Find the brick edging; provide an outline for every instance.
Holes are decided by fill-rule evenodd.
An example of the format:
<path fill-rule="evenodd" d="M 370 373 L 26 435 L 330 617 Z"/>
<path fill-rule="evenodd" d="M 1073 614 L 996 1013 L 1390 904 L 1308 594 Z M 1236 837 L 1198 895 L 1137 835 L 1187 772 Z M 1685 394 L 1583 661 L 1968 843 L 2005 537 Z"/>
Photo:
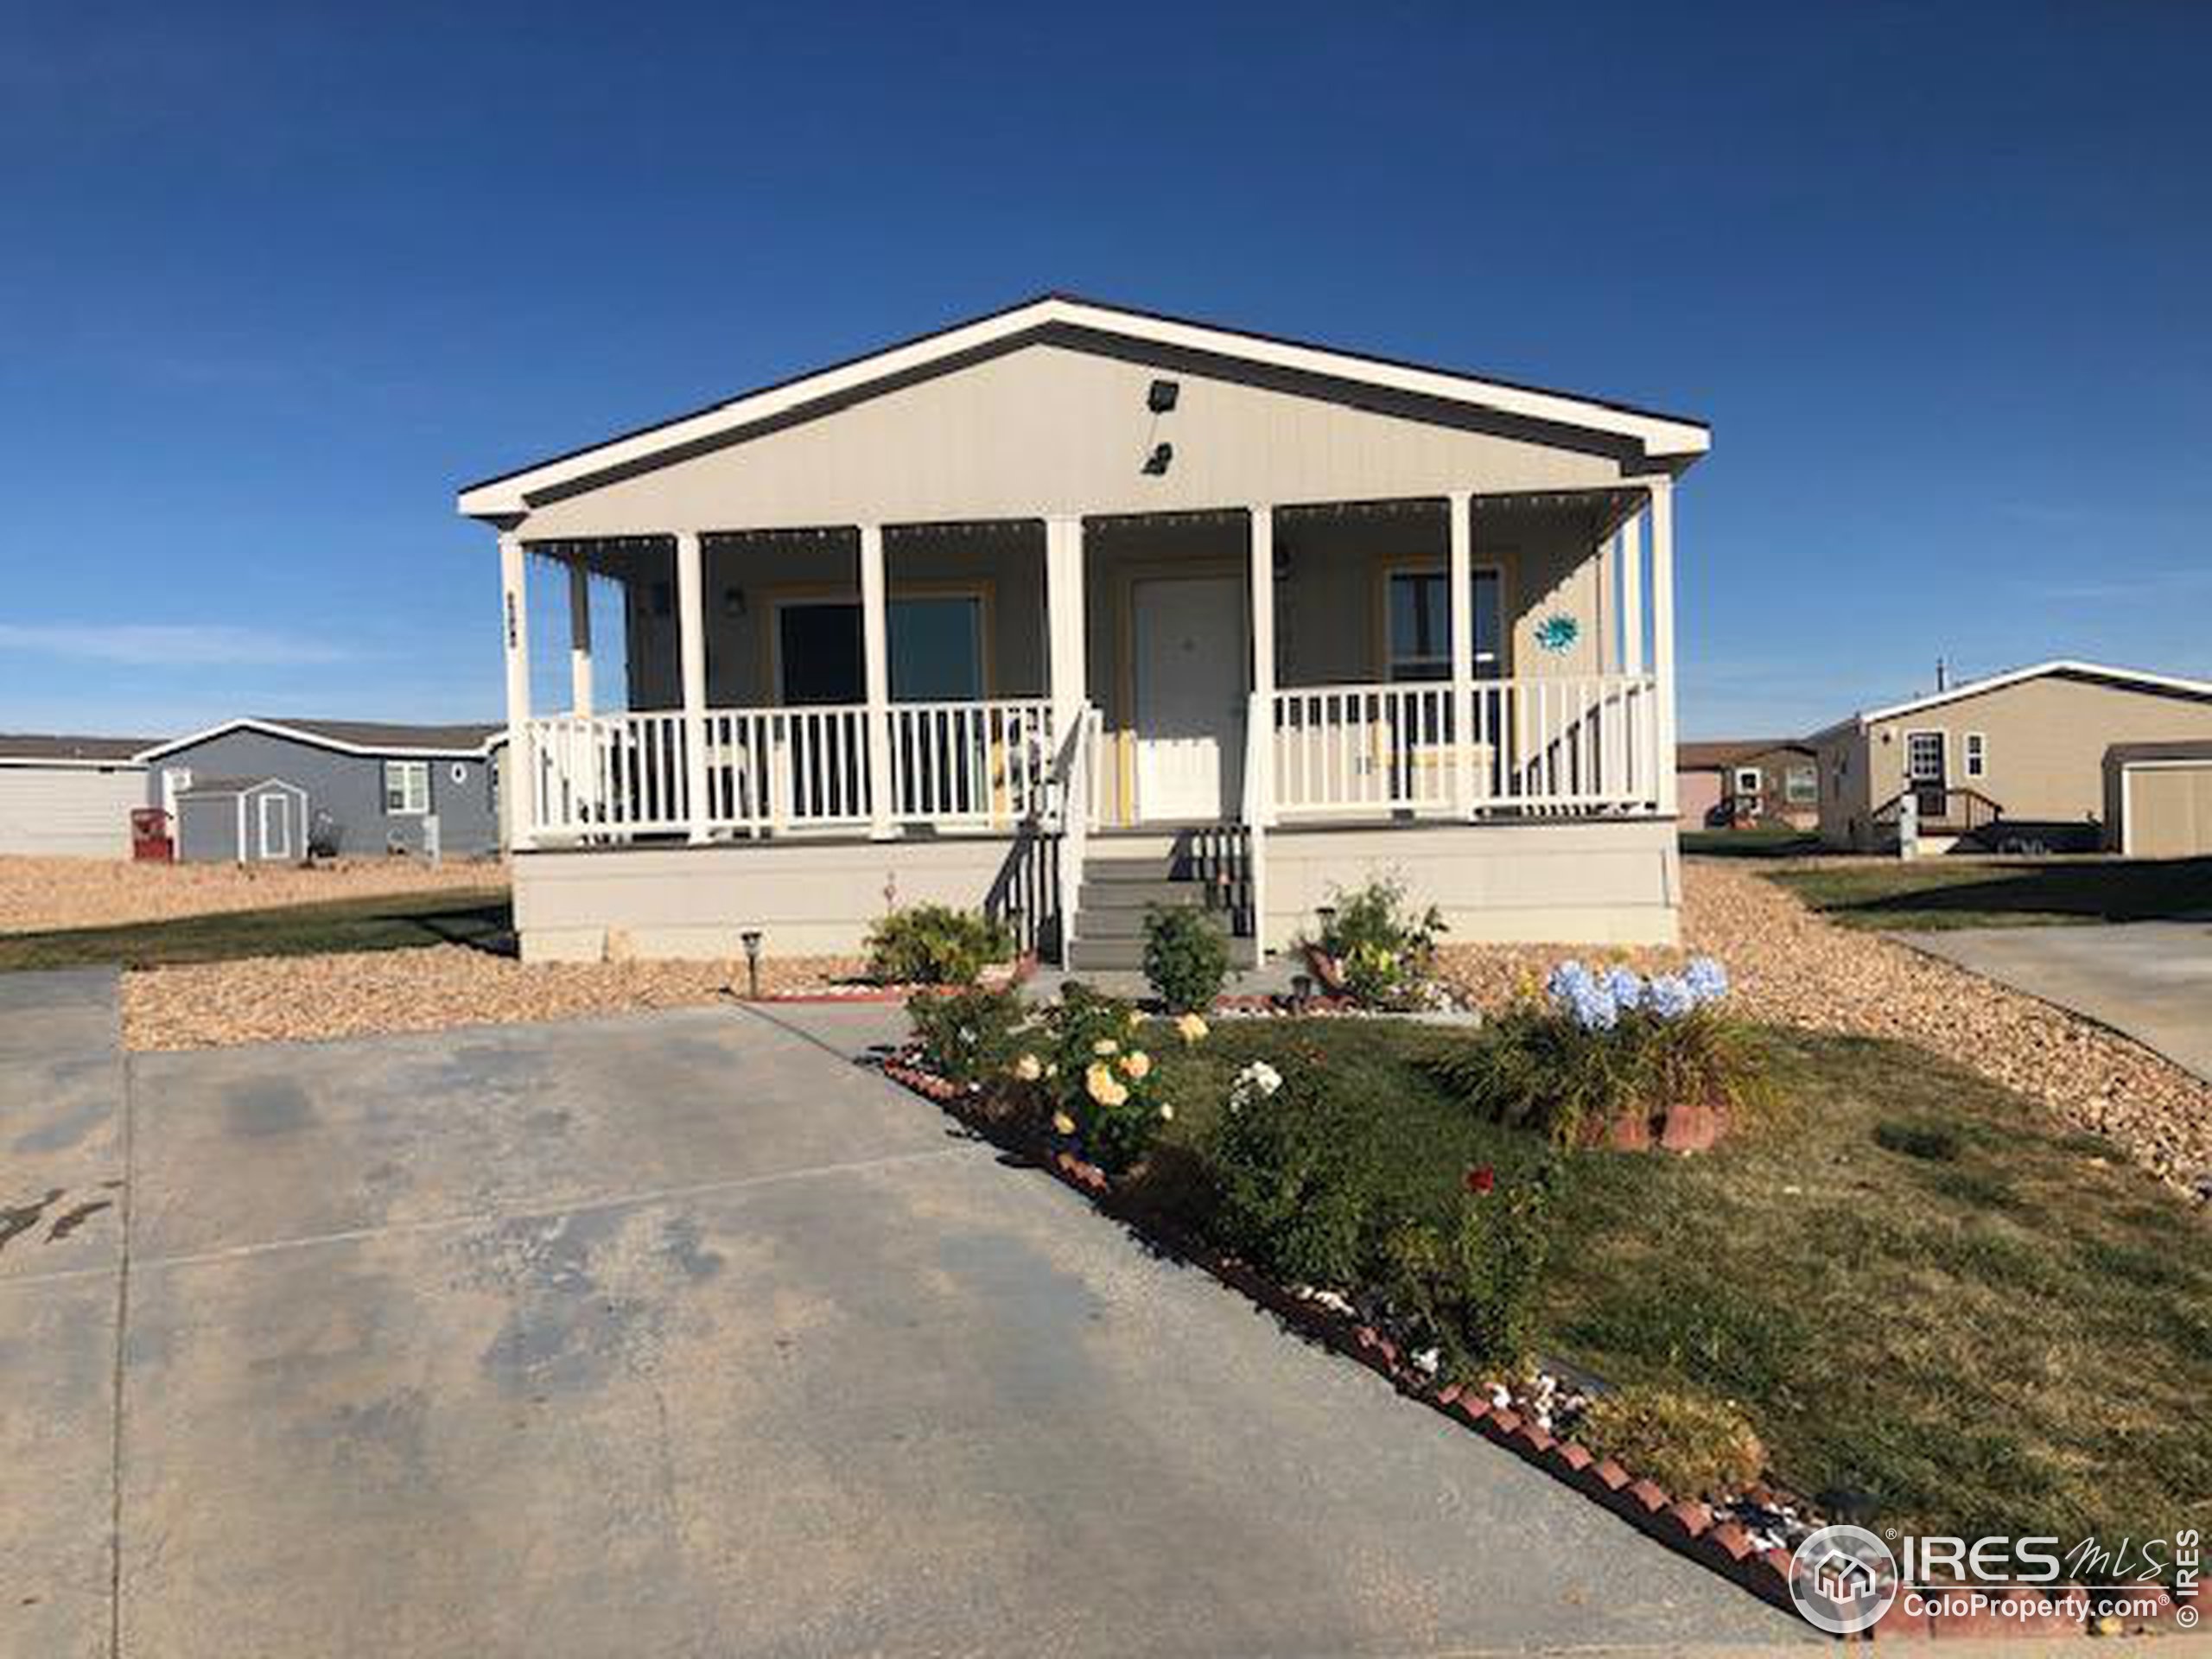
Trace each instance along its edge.
<path fill-rule="evenodd" d="M 880 1062 L 885 1077 L 957 1115 L 984 1136 L 1093 1200 L 1102 1211 L 1269 1312 L 1303 1336 L 1371 1370 L 1402 1395 L 1452 1419 L 1608 1510 L 1666 1548 L 1709 1569 L 1786 1613 L 1797 1614 L 1788 1586 L 1794 1550 L 1783 1546 L 1760 1550 L 1741 1523 L 1717 1518 L 1710 1507 L 1694 1497 L 1676 1498 L 1652 1480 L 1569 1438 L 1558 1438 L 1511 1407 L 1497 1407 L 1480 1388 L 1438 1382 L 1402 1362 L 1397 1345 L 1374 1326 L 1295 1294 L 1186 1230 L 1127 1204 L 1103 1168 L 1035 1136 L 959 1108 L 981 1096 L 895 1054 Z M 1957 1586 L 1959 1592 L 2042 1603 L 2044 1610 L 2024 1621 L 1970 1612 L 1907 1615 L 1903 1595 L 1861 1639 L 2079 1637 L 2097 1632 L 2096 1615 L 2075 1616 L 2065 1601 L 2087 1593 L 2078 1586 Z M 2130 1630 L 2156 1632 L 2170 1627 L 2177 1605 L 2163 1586 L 2143 1586 L 2126 1593 L 2161 1604 L 2152 1621 L 2131 1620 Z"/>

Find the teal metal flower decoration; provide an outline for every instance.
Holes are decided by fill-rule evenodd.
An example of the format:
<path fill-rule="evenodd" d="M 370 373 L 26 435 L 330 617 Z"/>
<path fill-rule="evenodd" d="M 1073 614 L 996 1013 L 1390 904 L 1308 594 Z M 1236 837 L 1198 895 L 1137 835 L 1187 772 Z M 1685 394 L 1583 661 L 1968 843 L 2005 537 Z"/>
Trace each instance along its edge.
<path fill-rule="evenodd" d="M 1573 616 L 1562 613 L 1554 613 L 1541 620 L 1535 628 L 1535 639 L 1540 648 L 1549 652 L 1562 653 L 1571 649 L 1580 637 L 1580 625 Z"/>

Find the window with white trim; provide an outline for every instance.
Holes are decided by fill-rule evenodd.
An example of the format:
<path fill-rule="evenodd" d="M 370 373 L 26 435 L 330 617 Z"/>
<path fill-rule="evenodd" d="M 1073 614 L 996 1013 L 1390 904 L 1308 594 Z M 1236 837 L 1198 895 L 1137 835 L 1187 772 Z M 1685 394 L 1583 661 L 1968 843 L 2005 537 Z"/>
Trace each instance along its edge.
<path fill-rule="evenodd" d="M 1909 781 L 1916 784 L 1941 785 L 1945 779 L 1945 737 L 1941 731 L 1916 731 L 1907 734 L 1906 775 Z"/>
<path fill-rule="evenodd" d="M 1791 765 L 1785 772 L 1785 798 L 1795 805 L 1815 804 L 1818 799 L 1818 769 L 1810 763 Z"/>
<path fill-rule="evenodd" d="M 1734 772 L 1733 791 L 1737 797 L 1755 798 L 1761 794 L 1763 787 L 1763 775 L 1760 768 L 1755 766 L 1738 767 Z"/>
<path fill-rule="evenodd" d="M 1963 741 L 1963 765 L 1965 776 L 1970 779 L 1983 779 L 1986 771 L 1986 735 L 1978 732 L 1971 732 L 1965 734 Z"/>
<path fill-rule="evenodd" d="M 424 760 L 387 760 L 384 765 L 385 810 L 389 816 L 426 816 L 429 810 L 429 764 Z"/>

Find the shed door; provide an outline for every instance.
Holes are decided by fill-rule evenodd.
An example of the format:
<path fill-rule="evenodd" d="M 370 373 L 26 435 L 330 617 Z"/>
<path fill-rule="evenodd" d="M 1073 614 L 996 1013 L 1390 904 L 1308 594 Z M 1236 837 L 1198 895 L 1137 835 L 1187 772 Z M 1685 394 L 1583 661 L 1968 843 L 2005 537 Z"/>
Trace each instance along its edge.
<path fill-rule="evenodd" d="M 257 835 L 257 856 L 264 860 L 289 861 L 296 856 L 292 804 L 290 798 L 280 791 L 270 791 L 256 798 Z"/>
<path fill-rule="evenodd" d="M 2212 855 L 2212 761 L 2201 766 L 2132 766 L 2126 771 L 2125 846 L 2130 855 L 2145 858 L 2181 858 Z"/>

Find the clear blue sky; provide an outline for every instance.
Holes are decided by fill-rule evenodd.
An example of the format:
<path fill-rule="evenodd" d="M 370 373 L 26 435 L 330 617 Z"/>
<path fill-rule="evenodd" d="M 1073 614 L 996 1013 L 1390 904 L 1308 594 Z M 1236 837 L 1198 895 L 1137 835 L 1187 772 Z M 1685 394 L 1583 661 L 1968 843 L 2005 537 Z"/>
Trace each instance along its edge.
<path fill-rule="evenodd" d="M 0 728 L 168 731 L 235 712 L 496 718 L 496 563 L 486 533 L 453 514 L 456 484 L 1050 287 L 1646 404 L 1710 419 L 1716 447 L 1680 498 L 1687 733 L 1802 728 L 1923 685 L 1939 652 L 1967 672 L 2069 654 L 2212 676 L 2211 4 L 2099 4 L 1571 7 L 1366 6 L 856 7 L 369 5 L 9 6 L 0 41 Z"/>

